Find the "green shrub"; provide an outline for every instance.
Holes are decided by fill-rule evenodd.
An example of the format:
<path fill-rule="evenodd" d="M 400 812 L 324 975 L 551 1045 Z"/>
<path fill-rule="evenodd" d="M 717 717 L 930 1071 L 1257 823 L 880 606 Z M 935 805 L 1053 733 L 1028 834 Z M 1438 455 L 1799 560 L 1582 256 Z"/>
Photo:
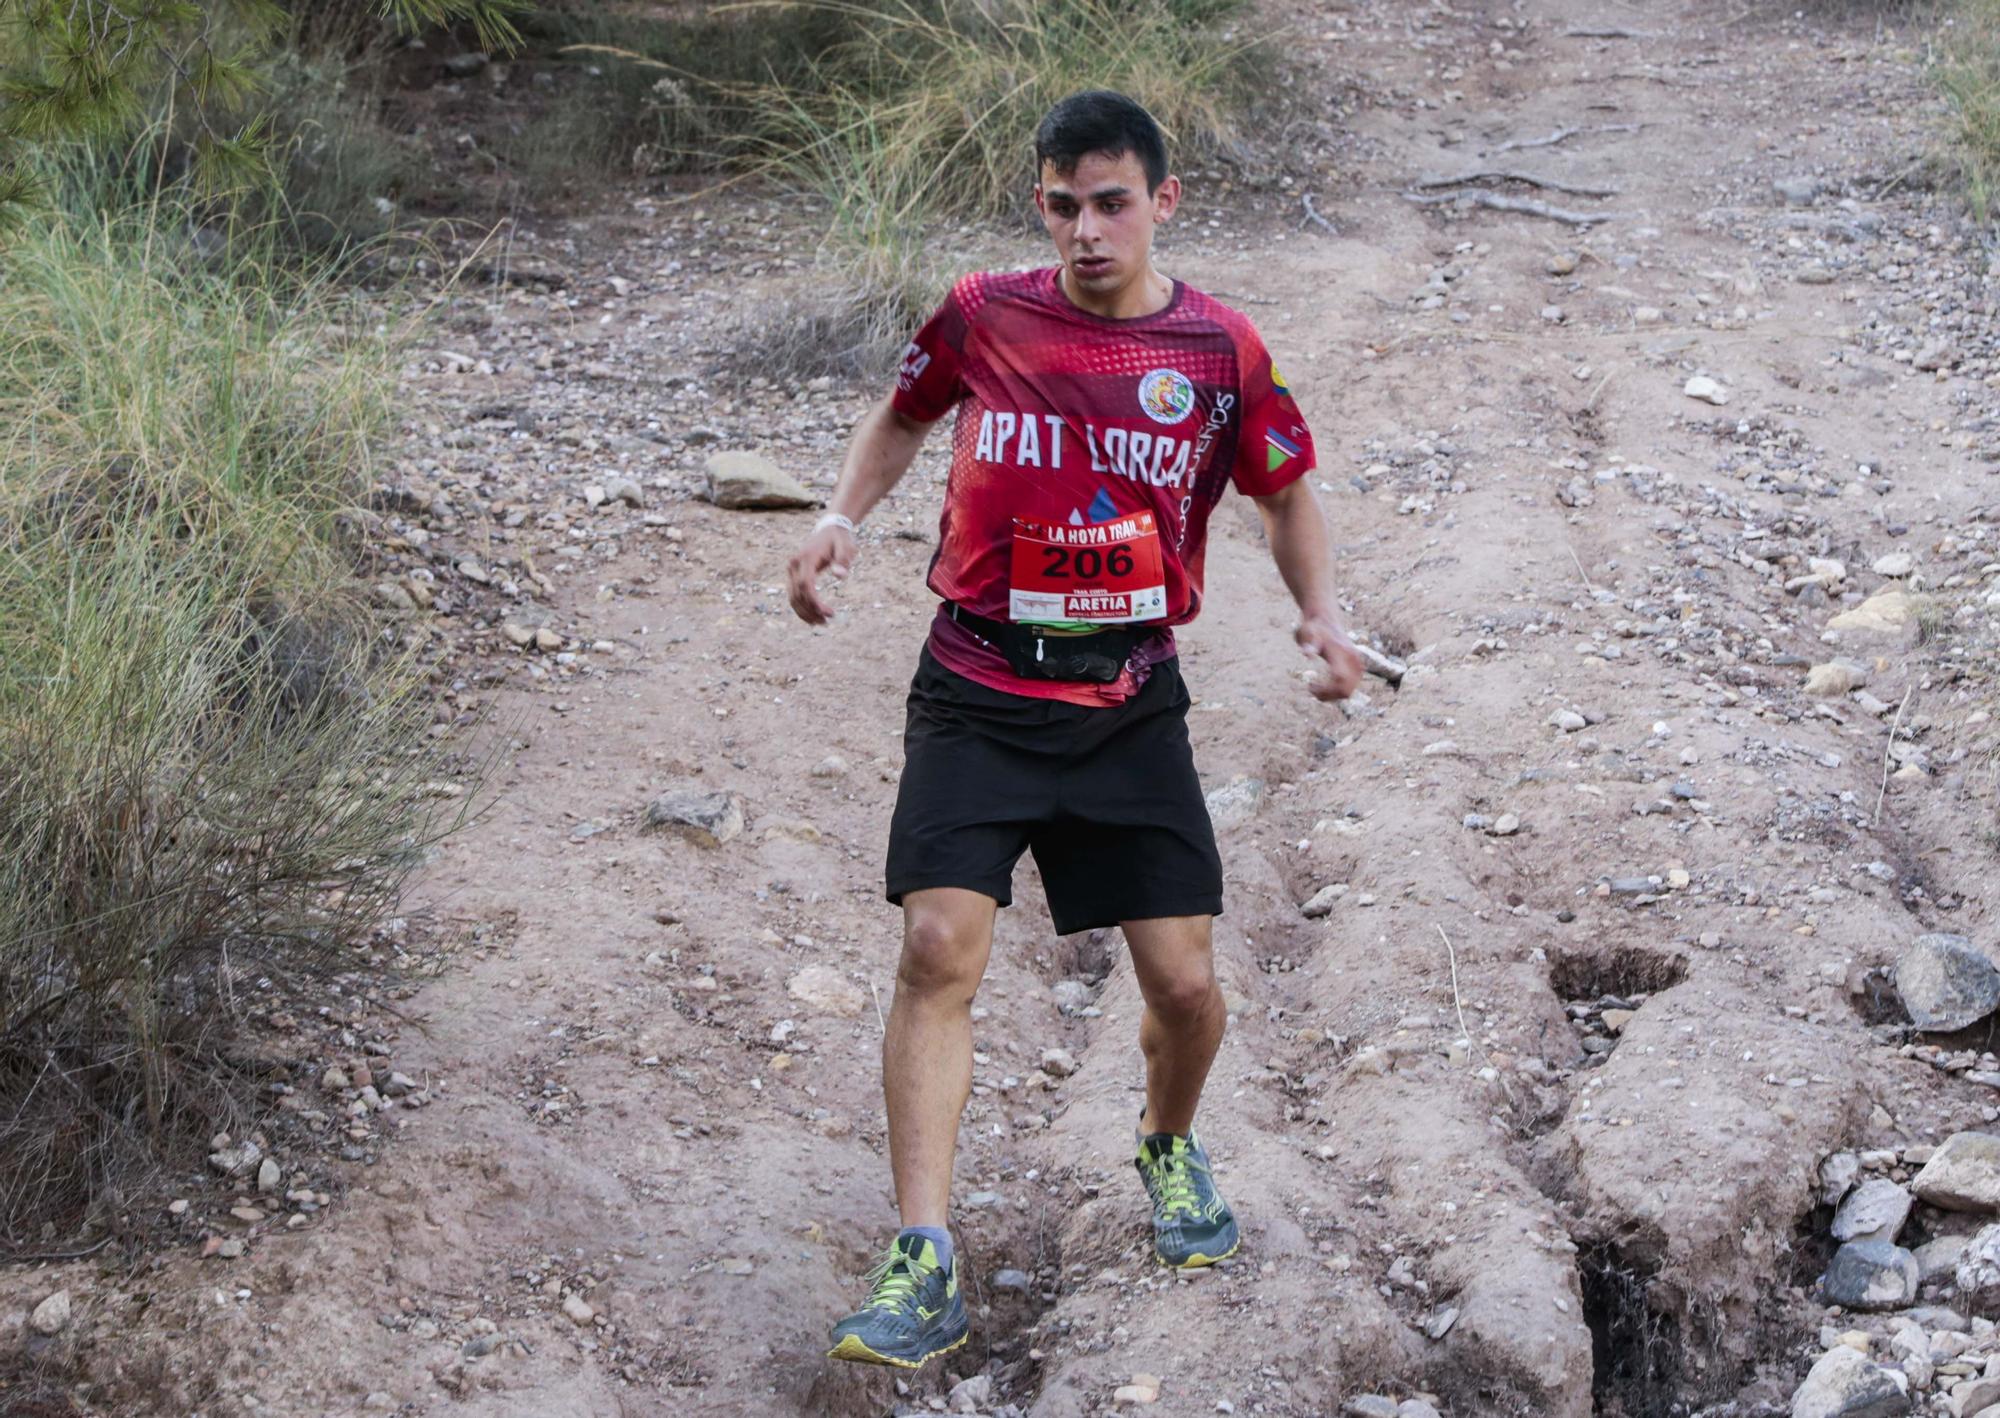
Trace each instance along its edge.
<path fill-rule="evenodd" d="M 1958 164 L 1969 202 L 1978 221 L 1987 221 L 1992 211 L 1996 180 L 2000 180 L 2000 0 L 1954 0 L 1944 8 L 1934 52 L 1934 76 L 1953 113 Z"/>
<path fill-rule="evenodd" d="M 188 208 L 166 200 L 110 217 L 68 205 L 17 234 L 0 265 L 0 1239 L 15 1245 L 37 1225 L 71 1226 L 144 1160 L 202 1137 L 242 1098 L 229 1028 L 245 1003 L 278 999 L 325 969 L 347 967 L 438 829 L 421 787 L 443 773 L 427 737 L 422 668 L 377 629 L 354 595 L 342 534 L 386 420 L 396 351 L 324 271 L 305 272 L 203 247 Z"/>

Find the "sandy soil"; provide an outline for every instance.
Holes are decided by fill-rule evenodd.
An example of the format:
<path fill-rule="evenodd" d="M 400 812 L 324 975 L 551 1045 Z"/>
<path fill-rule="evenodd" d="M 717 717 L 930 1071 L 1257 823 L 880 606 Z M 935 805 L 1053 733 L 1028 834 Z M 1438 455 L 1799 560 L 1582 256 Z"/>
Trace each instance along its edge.
<path fill-rule="evenodd" d="M 233 1261 L 172 1258 L 141 1274 L 54 1266 L 7 1282 L 21 1301 L 69 1283 L 101 1410 L 218 1414 L 857 1415 L 940 1407 L 960 1378 L 991 1376 L 983 1411 L 1100 1414 L 1139 1373 L 1160 1378 L 1157 1413 L 1328 1414 L 1357 1393 L 1429 1394 L 1451 1415 L 1774 1411 L 1816 1350 L 1814 1168 L 1834 1148 L 1920 1145 L 1993 1115 L 1990 1089 L 1934 1068 L 1877 1024 L 1875 972 L 1924 929 L 1987 935 L 1992 725 L 1985 720 L 1992 302 L 1984 253 L 1918 164 L 1937 120 L 1908 36 L 1859 7 L 1528 0 L 1523 3 L 1291 5 L 1300 98 L 1287 186 L 1252 194 L 1203 189 L 1162 263 L 1256 317 L 1315 428 L 1353 625 L 1412 668 L 1339 710 L 1307 697 L 1284 595 L 1240 499 L 1217 514 L 1207 614 L 1182 640 L 1204 779 L 1255 805 L 1221 823 L 1230 902 L 1216 938 L 1232 1014 L 1202 1124 L 1247 1235 L 1241 1258 L 1211 1273 L 1166 1278 L 1151 1265 L 1128 1139 L 1140 1081 L 1134 988 L 1117 937 L 1057 938 L 1025 866 L 979 1003 L 977 1089 L 962 1130 L 956 1219 L 976 1312 L 973 1344 L 912 1383 L 823 1360 L 822 1337 L 893 1225 L 876 1060 L 898 941 L 878 880 L 942 475 L 942 440 L 869 527 L 835 627 L 811 633 L 784 609 L 781 566 L 811 515 L 722 512 L 694 497 L 712 447 L 757 447 L 822 486 L 872 389 L 715 374 L 741 296 L 788 290 L 782 210 L 691 211 L 647 197 L 522 233 L 517 258 L 570 276 L 464 301 L 450 337 L 410 372 L 411 439 L 390 481 L 453 499 L 425 548 L 468 658 L 456 708 L 492 710 L 505 742 L 488 811 L 428 869 L 410 918 L 457 953 L 389 1037 L 396 1069 L 430 1084 L 430 1106 L 387 1115 L 395 1145 L 329 1171 L 335 1205 Z M 1406 200 L 1410 182 L 1484 167 L 1618 190 L 1608 198 L 1494 187 L 1609 218 L 1594 226 Z M 1889 582 L 1870 565 L 1901 550 L 1940 606 L 1923 631 L 1825 634 L 1826 621 Z M 650 797 L 684 783 L 741 794 L 748 828 L 718 849 L 641 828 Z M 1844 655 L 1866 670 L 1865 698 L 1805 696 L 1806 665 Z M 509 646 L 500 621 L 551 626 L 573 659 Z M 646 508 L 586 505 L 608 475 L 640 480 Z M 1091 1006 L 1065 1014 L 1052 986 L 1088 982 Z M 1728 388 L 1721 408 L 1682 392 L 1697 373 Z M 1054 1045 L 1080 1062 L 1059 1081 L 1037 1069 Z M 1846 579 L 1786 590 L 1830 556 Z M 1327 885 L 1346 887 L 1322 920 L 1299 906 Z M 479 557 L 494 585 L 458 584 L 461 557 Z"/>

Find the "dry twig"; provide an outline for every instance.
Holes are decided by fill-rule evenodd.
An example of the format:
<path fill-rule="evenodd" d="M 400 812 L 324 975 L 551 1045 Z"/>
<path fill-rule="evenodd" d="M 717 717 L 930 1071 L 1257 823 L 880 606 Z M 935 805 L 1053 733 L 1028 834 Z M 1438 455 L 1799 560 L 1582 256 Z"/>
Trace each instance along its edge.
<path fill-rule="evenodd" d="M 1300 224 L 1301 231 L 1308 222 L 1316 223 L 1331 235 L 1339 235 L 1334 225 L 1316 211 L 1311 192 L 1301 193 L 1302 204 L 1306 215 Z"/>
<path fill-rule="evenodd" d="M 1596 197 L 1608 197 L 1618 195 L 1618 189 L 1582 187 L 1517 171 L 1498 169 L 1484 169 L 1454 176 L 1423 178 L 1415 184 L 1419 189 L 1432 190 L 1485 181 L 1515 182 L 1545 190 L 1551 190 L 1573 195 Z"/>
<path fill-rule="evenodd" d="M 1879 827 L 1889 774 L 1893 746 L 1903 712 L 1914 689 L 1912 685 L 1907 687 L 1896 712 L 1884 750 L 1881 780 L 1874 812 L 1874 822 Z"/>
<path fill-rule="evenodd" d="M 1592 133 L 1625 133 L 1638 131 L 1645 125 L 1636 123 L 1566 127 L 1560 127 L 1543 138 L 1510 141 L 1490 150 L 1494 154 L 1540 147 L 1555 146 L 1572 137 Z"/>
<path fill-rule="evenodd" d="M 1589 226 L 1612 218 L 1613 213 L 1582 213 L 1554 207 L 1534 199 L 1515 198 L 1483 189 L 1473 189 L 1466 191 L 1429 194 L 1410 192 L 1404 194 L 1408 200 L 1427 205 L 1456 202 L 1498 211 L 1542 217 L 1575 226 Z"/>

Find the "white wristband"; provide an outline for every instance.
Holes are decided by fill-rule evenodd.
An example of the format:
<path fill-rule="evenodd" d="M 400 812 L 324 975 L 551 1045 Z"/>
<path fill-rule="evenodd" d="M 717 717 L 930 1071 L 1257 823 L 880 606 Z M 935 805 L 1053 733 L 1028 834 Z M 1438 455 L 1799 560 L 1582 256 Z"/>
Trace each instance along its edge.
<path fill-rule="evenodd" d="M 858 530 L 855 521 L 842 514 L 828 511 L 815 523 L 814 532 L 837 526 L 845 530 L 851 535 L 856 535 Z"/>

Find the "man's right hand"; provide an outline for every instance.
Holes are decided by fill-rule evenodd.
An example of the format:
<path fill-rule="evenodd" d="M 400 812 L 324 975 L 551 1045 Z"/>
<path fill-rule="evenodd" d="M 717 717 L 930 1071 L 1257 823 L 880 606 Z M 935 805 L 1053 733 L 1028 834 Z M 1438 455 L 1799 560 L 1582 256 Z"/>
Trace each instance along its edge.
<path fill-rule="evenodd" d="M 840 525 L 829 525 L 814 530 L 788 565 L 788 591 L 791 607 L 800 618 L 810 625 L 824 625 L 834 616 L 833 608 L 821 595 L 818 588 L 819 577 L 830 570 L 836 580 L 845 579 L 859 547 L 853 534 Z"/>

